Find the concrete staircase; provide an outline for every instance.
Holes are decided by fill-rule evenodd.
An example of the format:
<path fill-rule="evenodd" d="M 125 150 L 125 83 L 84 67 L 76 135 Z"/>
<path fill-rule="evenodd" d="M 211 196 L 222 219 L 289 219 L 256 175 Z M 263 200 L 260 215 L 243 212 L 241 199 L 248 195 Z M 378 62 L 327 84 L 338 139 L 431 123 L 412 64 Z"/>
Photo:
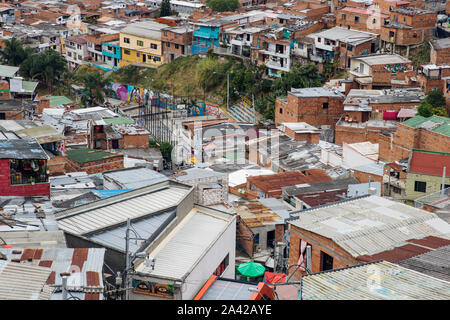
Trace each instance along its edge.
<path fill-rule="evenodd" d="M 243 97 L 241 102 L 230 107 L 229 113 L 239 122 L 256 124 L 261 118 L 261 117 L 253 108 L 251 103 L 248 98 Z"/>

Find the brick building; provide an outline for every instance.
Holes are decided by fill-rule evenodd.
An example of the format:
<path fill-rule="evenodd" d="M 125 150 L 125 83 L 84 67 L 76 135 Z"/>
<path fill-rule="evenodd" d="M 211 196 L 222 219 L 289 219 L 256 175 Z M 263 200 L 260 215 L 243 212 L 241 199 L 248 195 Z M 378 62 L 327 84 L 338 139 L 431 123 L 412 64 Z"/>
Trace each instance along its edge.
<path fill-rule="evenodd" d="M 275 110 L 275 122 L 277 125 L 284 122 L 305 122 L 316 127 L 325 126 L 329 126 L 333 127 L 335 123 L 342 114 L 344 97 L 339 91 L 320 87 L 313 88 L 293 89 L 288 92 L 287 98 L 277 98 Z"/>
<path fill-rule="evenodd" d="M 105 118 L 101 120 L 96 120 L 91 127 L 92 131 L 91 133 L 93 140 L 92 148 L 108 150 L 112 149 L 136 149 L 134 148 L 145 149 L 149 147 L 149 137 L 150 133 L 145 129 L 135 124 L 131 118 L 125 117 L 115 117 L 113 118 Z"/>
<path fill-rule="evenodd" d="M 9 140 L 5 134 L 1 133 L 2 138 L 0 141 L 0 196 L 42 196 L 50 194 L 50 186 L 47 171 L 47 164 L 48 156 L 38 143 L 33 139 L 15 139 Z"/>
<path fill-rule="evenodd" d="M 378 47 L 379 35 L 373 33 L 347 29 L 340 27 L 336 27 L 309 35 L 308 38 L 314 39 L 314 52 L 312 60 L 321 63 L 328 61 L 339 61 L 339 67 L 344 69 L 350 67 L 351 58 L 362 55 L 366 55 L 371 53 L 375 53 Z"/>
<path fill-rule="evenodd" d="M 431 47 L 430 56 L 430 64 L 441 65 L 446 65 L 450 64 L 450 38 L 443 38 L 445 39 L 431 40 L 430 43 Z"/>
<path fill-rule="evenodd" d="M 299 184 L 312 182 L 329 181 L 333 179 L 322 170 L 318 169 L 310 169 L 312 170 L 283 172 L 278 174 L 248 177 L 246 185 L 246 196 L 249 198 L 266 198 L 270 197 L 279 198 L 282 196 L 282 188 Z"/>
<path fill-rule="evenodd" d="M 98 150 L 86 148 L 82 148 L 78 149 L 67 150 L 67 155 L 66 172 L 75 172 L 84 171 L 89 174 L 94 173 L 98 173 L 118 169 L 124 168 L 124 159 L 123 154 L 112 153 L 101 150 Z"/>
<path fill-rule="evenodd" d="M 306 259 L 306 245 L 310 245 L 312 250 L 311 268 L 313 273 L 341 268 L 358 264 L 364 261 L 375 261 L 381 259 L 376 257 L 367 257 L 378 253 L 392 250 L 397 247 L 420 241 L 414 239 L 421 239 L 431 236 L 448 238 L 450 225 L 433 214 L 407 205 L 372 195 L 343 201 L 337 204 L 299 211 L 292 214 L 288 221 L 290 233 L 289 265 L 297 265 Z M 306 272 L 292 268 L 289 273 L 295 273 L 292 279 L 298 279 Z M 433 222 L 436 218 L 445 228 L 435 228 Z"/>
<path fill-rule="evenodd" d="M 350 65 L 350 77 L 356 84 L 358 88 L 365 89 L 379 89 L 392 88 L 411 87 L 413 81 L 412 77 L 416 75 L 413 69 L 412 62 L 409 60 L 397 54 L 371 54 L 351 58 Z"/>
<path fill-rule="evenodd" d="M 442 152 L 450 152 L 450 134 L 449 129 L 450 119 L 445 117 L 434 116 L 427 118 L 420 116 L 416 116 L 399 124 L 395 133 L 387 133 L 379 135 L 380 153 L 379 152 L 380 160 L 393 162 L 394 161 L 400 161 L 401 159 L 408 158 L 412 149 L 419 149 Z"/>
<path fill-rule="evenodd" d="M 185 56 L 189 55 L 188 49 L 192 42 L 192 28 L 184 26 L 177 26 L 173 27 L 169 27 L 161 29 L 161 39 L 163 48 L 164 60 L 166 63 L 170 63 L 175 59 L 181 56 Z"/>
<path fill-rule="evenodd" d="M 417 8 L 410 7 L 406 8 L 391 9 L 389 21 L 382 26 L 381 38 L 382 46 L 385 50 L 394 53 L 399 53 L 408 57 L 411 46 L 416 45 L 428 40 L 432 37 L 436 25 L 437 17 L 437 13 Z"/>
<path fill-rule="evenodd" d="M 296 141 L 305 141 L 311 144 L 318 144 L 320 137 L 320 130 L 315 127 L 303 122 L 295 122 L 293 123 L 282 123 L 282 131 L 286 133 L 289 136 Z"/>

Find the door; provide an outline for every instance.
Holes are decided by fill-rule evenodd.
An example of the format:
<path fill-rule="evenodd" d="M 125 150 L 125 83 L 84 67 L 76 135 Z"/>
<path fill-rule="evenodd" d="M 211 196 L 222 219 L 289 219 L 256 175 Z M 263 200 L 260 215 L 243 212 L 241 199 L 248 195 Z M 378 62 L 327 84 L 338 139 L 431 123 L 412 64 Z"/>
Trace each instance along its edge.
<path fill-rule="evenodd" d="M 146 63 L 146 54 L 143 54 L 142 59 L 143 63 Z"/>
<path fill-rule="evenodd" d="M 119 147 L 119 142 L 116 138 L 115 140 L 112 140 L 112 148 L 114 149 L 118 149 Z"/>

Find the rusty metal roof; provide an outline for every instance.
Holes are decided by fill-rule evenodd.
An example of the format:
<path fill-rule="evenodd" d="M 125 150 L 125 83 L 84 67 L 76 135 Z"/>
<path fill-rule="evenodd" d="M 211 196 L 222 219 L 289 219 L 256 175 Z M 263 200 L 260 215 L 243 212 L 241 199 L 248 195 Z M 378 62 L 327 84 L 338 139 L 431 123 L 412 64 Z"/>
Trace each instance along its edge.
<path fill-rule="evenodd" d="M 282 223 L 284 220 L 271 209 L 267 207 L 257 200 L 247 200 L 245 201 L 239 201 L 234 209 L 237 213 L 245 222 L 249 227 L 257 227 L 262 226 L 266 224 L 271 224 Z"/>
<path fill-rule="evenodd" d="M 8 260 L 12 260 L 21 265 L 34 266 L 50 268 L 51 272 L 47 277 L 46 284 L 54 288 L 58 291 L 61 290 L 62 282 L 61 273 L 70 273 L 67 283 L 68 290 L 72 291 L 88 293 L 97 293 L 101 298 L 104 287 L 102 273 L 105 252 L 105 248 L 56 248 L 34 249 L 8 249 L 0 248 L 0 253 L 5 254 Z"/>

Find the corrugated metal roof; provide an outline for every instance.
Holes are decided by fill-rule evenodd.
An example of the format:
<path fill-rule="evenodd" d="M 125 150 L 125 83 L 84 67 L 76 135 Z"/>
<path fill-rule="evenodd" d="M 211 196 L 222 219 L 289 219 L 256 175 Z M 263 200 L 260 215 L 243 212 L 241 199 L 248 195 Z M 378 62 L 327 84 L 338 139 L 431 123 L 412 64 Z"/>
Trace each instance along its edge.
<path fill-rule="evenodd" d="M 148 254 L 155 259 L 154 269 L 146 267 L 144 263 L 136 268 L 137 272 L 150 276 L 183 280 L 188 273 L 198 262 L 201 257 L 206 253 L 208 249 L 220 236 L 226 230 L 233 216 L 224 217 L 207 214 L 194 207 L 191 211 L 170 234 L 166 237 L 165 241 Z"/>
<path fill-rule="evenodd" d="M 48 268 L 34 266 L 30 266 L 17 263 L 0 260 L 0 300 L 38 300 L 49 299 L 49 288 L 45 286 L 46 282 L 49 277 L 51 270 Z"/>
<path fill-rule="evenodd" d="M 366 264 L 309 275 L 302 276 L 301 296 L 303 300 L 446 300 L 450 299 L 450 283 L 400 266 L 386 261 Z"/>
<path fill-rule="evenodd" d="M 422 273 L 450 282 L 450 245 L 445 246 L 405 260 L 400 262 L 399 261 L 399 265 L 409 269 L 415 270 Z"/>
<path fill-rule="evenodd" d="M 256 285 L 255 284 L 245 283 L 234 281 L 230 281 L 226 279 L 217 279 L 208 289 L 204 295 L 202 296 L 201 300 L 248 300 L 253 293 L 253 292 L 249 290 L 250 288 L 255 289 Z"/>
<path fill-rule="evenodd" d="M 371 196 L 343 202 L 336 204 L 298 212 L 289 221 L 293 226 L 310 231 L 331 239 L 338 244 L 345 250 L 355 257 L 374 254 L 405 244 L 407 240 L 414 238 L 418 239 L 433 235 L 450 240 L 450 224 L 438 218 L 435 214 L 377 196 Z"/>
<path fill-rule="evenodd" d="M 135 189 L 151 185 L 168 180 L 168 177 L 154 170 L 146 168 L 133 168 L 135 169 L 120 170 L 113 172 L 108 172 L 103 174 L 104 179 L 112 181 L 117 184 L 122 188 L 131 189 Z"/>
<path fill-rule="evenodd" d="M 128 217 L 133 220 L 144 217 L 156 212 L 164 211 L 174 207 L 190 192 L 191 188 L 187 186 L 169 181 L 128 192 L 74 208 L 56 213 L 57 220 L 59 228 L 67 232 L 78 235 L 83 235 L 99 231 L 109 227 L 117 226 L 127 221 Z"/>
<path fill-rule="evenodd" d="M 6 77 L 10 78 L 12 77 L 18 72 L 19 68 L 19 67 L 3 65 L 0 65 L 0 77 Z"/>
<path fill-rule="evenodd" d="M 51 272 L 46 279 L 46 284 L 60 289 L 62 285 L 61 273 L 70 273 L 67 283 L 68 290 L 73 291 L 81 291 L 91 293 L 101 293 L 104 287 L 102 273 L 105 252 L 105 248 L 74 248 L 57 248 L 35 249 L 25 249 L 21 250 L 13 249 L 0 249 L 0 252 L 6 255 L 8 260 L 15 259 L 20 259 L 20 265 L 38 266 L 50 268 Z"/>
<path fill-rule="evenodd" d="M 416 173 L 428 175 L 442 176 L 444 167 L 450 168 L 450 153 L 413 149 L 410 161 L 409 166 L 408 172 L 412 173 Z M 450 172 L 446 171 L 446 177 L 450 177 Z"/>
<path fill-rule="evenodd" d="M 149 239 L 153 237 L 153 235 L 157 235 L 160 228 L 175 218 L 176 210 L 174 209 L 158 214 L 152 215 L 136 221 L 133 221 L 132 226 L 133 230 L 137 233 L 140 238 L 145 239 Z M 120 226 L 87 236 L 90 239 L 106 246 L 114 248 L 125 252 L 125 244 L 126 224 Z M 134 240 L 129 242 L 129 247 L 131 252 L 136 252 L 142 245 L 142 240 Z"/>

